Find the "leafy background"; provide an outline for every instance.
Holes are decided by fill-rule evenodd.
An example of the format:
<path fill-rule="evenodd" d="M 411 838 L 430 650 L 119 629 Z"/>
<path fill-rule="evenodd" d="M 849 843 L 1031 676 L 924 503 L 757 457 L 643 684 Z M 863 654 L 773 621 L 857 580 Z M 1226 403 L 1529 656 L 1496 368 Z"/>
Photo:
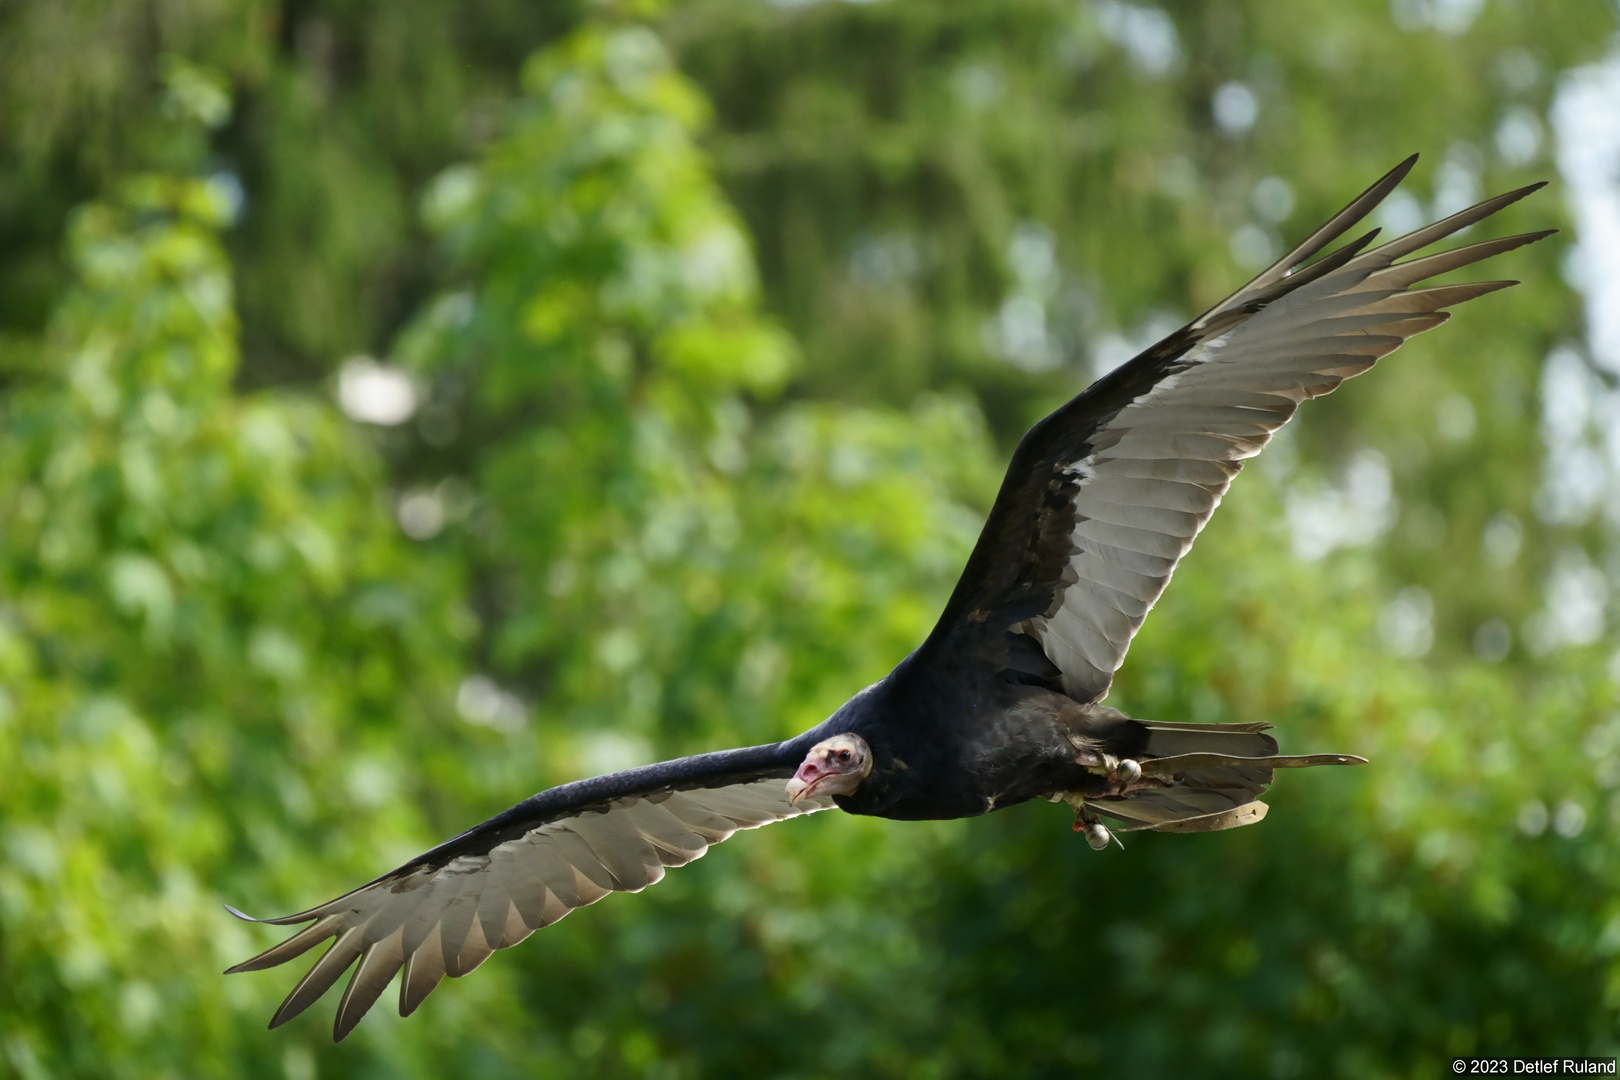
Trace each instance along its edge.
<path fill-rule="evenodd" d="M 1620 566 L 1615 342 L 1603 338 L 1603 213 L 1618 200 L 1603 119 L 1620 131 L 1613 5 L 1493 0 L 876 0 L 870 1 L 58 0 L 0 7 L 0 1074 L 39 1077 L 593 1076 L 1436 1076 L 1465 1054 L 1615 1054 L 1620 1037 L 1620 675 L 1609 595 Z M 337 1047 L 323 1006 L 272 1034 L 262 1029 L 290 974 L 218 975 L 267 940 L 219 904 L 275 915 L 327 898 L 545 785 L 665 756 L 786 737 L 818 720 L 921 640 L 948 593 L 1020 431 L 1091 378 L 1202 308 L 1413 149 L 1426 157 L 1381 221 L 1406 228 L 1491 190 L 1554 180 L 1489 229 L 1566 228 L 1495 272 L 1524 279 L 1317 405 L 1241 480 L 1136 644 L 1114 700 L 1156 719 L 1276 722 L 1289 749 L 1363 752 L 1370 769 L 1282 777 L 1263 827 L 1207 836 L 1146 836 L 1099 856 L 1044 803 L 961 823 L 893 824 L 832 814 L 742 837 L 640 897 L 607 900 L 439 990 L 409 1022 L 380 1009 Z"/>

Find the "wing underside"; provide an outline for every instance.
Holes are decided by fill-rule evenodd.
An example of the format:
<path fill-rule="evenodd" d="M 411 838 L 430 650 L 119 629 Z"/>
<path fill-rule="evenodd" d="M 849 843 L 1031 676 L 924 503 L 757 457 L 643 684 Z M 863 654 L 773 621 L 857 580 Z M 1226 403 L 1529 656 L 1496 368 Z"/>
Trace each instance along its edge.
<path fill-rule="evenodd" d="M 400 971 L 400 1014 L 409 1016 L 445 976 L 458 977 L 475 970 L 494 950 L 511 947 L 541 928 L 613 892 L 636 892 L 662 879 L 666 869 L 692 861 L 734 833 L 832 807 L 831 799 L 808 799 L 790 805 L 782 779 L 774 776 L 715 786 L 646 792 L 608 800 L 517 832 L 487 845 L 461 844 L 471 849 L 439 862 L 414 862 L 330 902 L 292 916 L 256 921 L 280 925 L 309 924 L 271 949 L 229 969 L 227 973 L 254 971 L 283 964 L 330 940 L 334 942 L 283 1001 L 270 1023 L 272 1028 L 292 1019 L 323 995 L 351 965 L 355 969 L 338 1006 L 333 1038 L 342 1040 Z"/>
<path fill-rule="evenodd" d="M 978 641 L 975 654 L 997 656 L 1015 681 L 1039 681 L 1082 702 L 1104 698 L 1134 636 L 1240 469 L 1308 399 L 1328 393 L 1415 335 L 1447 321 L 1450 307 L 1514 284 L 1500 280 L 1419 288 L 1427 280 L 1539 239 L 1545 232 L 1504 237 L 1423 256 L 1421 250 L 1492 215 L 1541 185 L 1504 194 L 1368 251 L 1371 233 L 1308 265 L 1305 261 L 1355 224 L 1392 191 L 1412 165 L 1411 159 L 1372 186 L 1307 240 L 1225 302 L 1096 383 L 1031 430 L 1016 454 L 994 509 L 933 640 Z M 1054 670 L 1044 676 L 1005 643 L 1022 635 L 1036 642 Z"/>

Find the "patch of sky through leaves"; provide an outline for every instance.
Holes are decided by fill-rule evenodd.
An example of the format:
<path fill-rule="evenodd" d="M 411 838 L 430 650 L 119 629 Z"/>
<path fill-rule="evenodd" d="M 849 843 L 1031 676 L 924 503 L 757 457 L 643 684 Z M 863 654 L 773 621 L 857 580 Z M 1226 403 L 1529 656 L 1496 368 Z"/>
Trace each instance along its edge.
<path fill-rule="evenodd" d="M 1335 483 L 1301 480 L 1290 487 L 1286 497 L 1286 511 L 1296 557 L 1304 561 L 1316 561 L 1338 548 L 1368 545 L 1383 536 L 1395 522 L 1397 508 L 1389 465 L 1383 455 L 1369 448 L 1356 452 Z"/>
<path fill-rule="evenodd" d="M 1080 282 L 1064 274 L 1057 258 L 1055 239 L 1044 223 L 1030 221 L 1018 226 L 1009 242 L 1005 261 L 1013 282 L 997 311 L 981 323 L 980 340 L 987 352 L 1015 366 L 1031 371 L 1051 370 L 1081 351 L 1092 316 L 1090 294 Z"/>
<path fill-rule="evenodd" d="M 1586 341 L 1553 348 L 1544 361 L 1541 382 L 1543 477 L 1533 505 L 1538 517 L 1552 527 L 1583 527 L 1601 512 L 1611 528 L 1620 527 L 1620 393 L 1610 389 L 1610 376 L 1620 375 L 1620 51 L 1602 62 L 1577 69 L 1564 76 L 1550 109 L 1557 165 L 1569 196 L 1576 238 L 1565 265 L 1566 277 L 1584 294 Z M 1590 644 L 1602 638 L 1611 583 L 1582 547 L 1572 544 L 1558 553 L 1544 582 L 1543 606 L 1525 621 L 1525 646 L 1538 655 L 1561 646 Z M 1509 111 L 1499 124 L 1495 140 L 1498 153 L 1508 163 L 1533 160 L 1540 149 L 1541 127 L 1536 117 L 1522 108 Z"/>
<path fill-rule="evenodd" d="M 1172 71 L 1182 56 L 1179 39 L 1174 23 L 1166 12 L 1159 7 L 1122 2 L 1118 0 L 1101 0 L 1094 9 L 1099 28 L 1105 38 L 1122 49 L 1141 73 L 1153 78 L 1161 77 Z"/>

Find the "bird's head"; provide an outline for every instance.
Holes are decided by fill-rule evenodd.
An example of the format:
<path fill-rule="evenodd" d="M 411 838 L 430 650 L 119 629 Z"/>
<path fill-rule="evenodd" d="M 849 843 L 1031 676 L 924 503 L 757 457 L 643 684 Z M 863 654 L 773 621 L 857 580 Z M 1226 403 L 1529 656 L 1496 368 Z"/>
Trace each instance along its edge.
<path fill-rule="evenodd" d="M 873 760 L 871 749 L 863 738 L 850 732 L 831 737 L 813 746 L 786 787 L 791 803 L 796 805 L 804 798 L 832 795 L 851 795 L 872 770 Z"/>

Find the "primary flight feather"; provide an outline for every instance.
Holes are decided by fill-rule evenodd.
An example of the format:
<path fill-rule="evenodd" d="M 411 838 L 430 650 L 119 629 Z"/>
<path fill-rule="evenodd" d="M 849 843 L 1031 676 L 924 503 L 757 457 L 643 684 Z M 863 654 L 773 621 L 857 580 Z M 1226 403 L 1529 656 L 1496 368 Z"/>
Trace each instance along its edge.
<path fill-rule="evenodd" d="M 1361 762 L 1350 755 L 1280 756 L 1266 724 L 1208 725 L 1141 721 L 1101 704 L 1137 630 L 1239 470 L 1306 399 L 1327 393 L 1416 335 L 1447 320 L 1449 307 L 1516 283 L 1491 281 L 1422 288 L 1422 282 L 1549 235 L 1531 232 L 1424 255 L 1418 253 L 1543 186 L 1510 191 L 1375 248 L 1372 231 L 1313 262 L 1308 261 L 1364 218 L 1411 170 L 1414 154 L 1234 295 L 1095 383 L 1033 427 L 1020 442 L 982 533 L 936 627 L 917 651 L 814 728 L 783 743 L 692 756 L 544 790 L 348 894 L 295 915 L 259 921 L 303 928 L 229 973 L 275 967 L 335 938 L 273 1016 L 272 1028 L 297 1016 L 354 967 L 338 1007 L 333 1037 L 342 1040 L 399 972 L 401 1014 L 412 1013 L 443 977 L 466 975 L 491 954 L 613 891 L 638 891 L 736 832 L 824 809 L 910 820 L 975 816 L 1042 796 L 1075 807 L 1075 827 L 1098 849 L 1120 830 L 1213 831 L 1260 821 L 1274 768 Z"/>

